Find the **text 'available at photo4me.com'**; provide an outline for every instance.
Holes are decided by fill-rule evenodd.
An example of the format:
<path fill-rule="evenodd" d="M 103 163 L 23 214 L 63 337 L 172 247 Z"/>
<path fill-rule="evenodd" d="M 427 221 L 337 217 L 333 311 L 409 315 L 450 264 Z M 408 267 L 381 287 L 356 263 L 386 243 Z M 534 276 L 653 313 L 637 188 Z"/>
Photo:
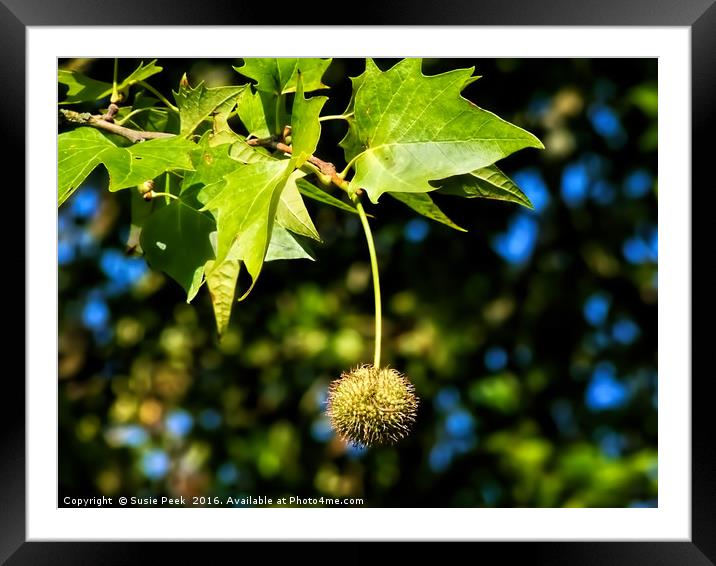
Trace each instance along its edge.
<path fill-rule="evenodd" d="M 107 507 L 246 507 L 309 506 L 364 506 L 364 498 L 340 498 L 287 496 L 270 497 L 266 496 L 234 495 L 236 496 L 181 496 L 175 497 L 163 496 L 75 497 L 66 496 L 61 499 L 61 507 L 84 508 Z"/>

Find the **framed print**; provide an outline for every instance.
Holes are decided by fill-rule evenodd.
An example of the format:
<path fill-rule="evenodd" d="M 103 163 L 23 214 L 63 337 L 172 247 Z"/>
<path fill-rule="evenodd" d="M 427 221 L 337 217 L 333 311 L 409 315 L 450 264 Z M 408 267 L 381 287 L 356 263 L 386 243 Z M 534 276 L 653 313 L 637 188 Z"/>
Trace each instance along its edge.
<path fill-rule="evenodd" d="M 214 542 L 344 542 L 358 561 L 373 556 L 376 541 L 473 541 L 481 557 L 521 559 L 547 564 L 709 564 L 716 560 L 716 501 L 707 372 L 692 371 L 692 247 L 705 242 L 692 236 L 693 187 L 712 185 L 706 174 L 716 81 L 716 10 L 710 1 L 590 5 L 556 2 L 535 12 L 529 2 L 376 9 L 376 19 L 334 22 L 317 5 L 283 26 L 268 25 L 276 8 L 218 2 L 197 5 L 41 3 L 5 1 L 0 6 L 5 84 L 2 111 L 8 143 L 6 169 L 25 190 L 26 383 L 6 378 L 7 410 L 3 412 L 0 557 L 9 564 L 199 562 Z M 268 551 L 294 557 L 296 548 L 274 545 Z"/>

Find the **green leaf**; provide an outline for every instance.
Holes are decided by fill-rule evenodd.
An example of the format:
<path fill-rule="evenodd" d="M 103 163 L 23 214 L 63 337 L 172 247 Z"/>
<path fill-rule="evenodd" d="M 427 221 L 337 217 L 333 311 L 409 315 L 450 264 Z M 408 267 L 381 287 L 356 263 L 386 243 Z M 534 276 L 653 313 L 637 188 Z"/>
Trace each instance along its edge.
<path fill-rule="evenodd" d="M 354 160 L 355 174 L 351 182 L 352 191 L 362 187 L 375 203 L 383 192 L 419 193 L 434 190 L 429 181 L 467 173 L 489 165 L 514 152 L 527 147 L 543 148 L 540 141 L 530 133 L 476 106 L 460 96 L 461 91 L 476 78 L 472 76 L 473 68 L 456 70 L 429 77 L 421 73 L 421 59 L 405 59 L 386 72 L 373 72 L 365 76 L 355 95 L 355 129 L 347 146 L 365 148 Z"/>
<path fill-rule="evenodd" d="M 302 244 L 299 239 L 277 223 L 273 225 L 272 234 L 265 260 L 266 262 L 278 260 L 303 259 L 315 260 L 308 247 Z"/>
<path fill-rule="evenodd" d="M 236 287 L 241 265 L 241 261 L 231 260 L 226 260 L 218 264 L 213 260 L 206 263 L 206 281 L 210 294 L 216 322 L 218 335 L 222 336 L 228 326 L 234 301 Z"/>
<path fill-rule="evenodd" d="M 304 179 L 296 179 L 296 185 L 302 195 L 317 201 L 329 205 L 349 213 L 358 214 L 357 210 L 353 207 L 349 205 L 317 187 Z"/>
<path fill-rule="evenodd" d="M 402 202 L 420 214 L 436 221 L 444 224 L 459 231 L 465 232 L 468 231 L 453 222 L 434 202 L 428 193 L 404 193 L 394 192 L 389 194 L 393 197 Z"/>
<path fill-rule="evenodd" d="M 299 71 L 303 78 L 305 91 L 307 92 L 328 87 L 321 82 L 323 74 L 331 63 L 331 59 L 307 58 L 245 58 L 243 66 L 233 68 L 239 73 L 257 82 L 256 89 L 260 91 L 278 95 L 296 91 L 297 85 L 297 79 Z"/>
<path fill-rule="evenodd" d="M 230 157 L 229 152 L 231 144 L 224 144 L 212 147 L 210 144 L 212 137 L 205 135 L 192 155 L 193 170 L 186 173 L 182 183 L 181 194 L 197 185 L 212 185 L 222 180 L 224 176 L 243 166 L 241 162 Z"/>
<path fill-rule="evenodd" d="M 179 121 L 176 113 L 163 108 L 143 108 L 141 111 L 134 114 L 127 120 L 122 125 L 142 131 L 154 131 L 178 134 L 179 130 Z M 118 120 L 122 120 L 129 113 L 125 112 L 118 115 Z"/>
<path fill-rule="evenodd" d="M 159 103 L 158 99 L 151 95 L 145 90 L 139 90 L 134 97 L 132 105 L 120 107 L 115 117 L 115 123 L 140 130 L 164 132 L 178 134 L 179 132 L 179 118 L 177 113 L 169 110 L 165 107 L 154 107 Z"/>
<path fill-rule="evenodd" d="M 58 70 L 58 83 L 68 85 L 67 98 L 60 104 L 68 104 L 98 100 L 104 98 L 112 93 L 112 84 L 90 78 L 77 71 Z M 162 71 L 162 67 L 155 66 L 156 59 L 147 64 L 140 63 L 139 67 L 134 71 L 117 86 L 117 91 L 126 93 L 129 87 Z"/>
<path fill-rule="evenodd" d="M 134 71 L 117 86 L 117 90 L 120 92 L 126 92 L 129 87 L 152 76 L 161 72 L 164 68 L 155 65 L 156 59 L 145 65 L 142 61 L 136 70 Z"/>
<path fill-rule="evenodd" d="M 255 163 L 265 161 L 275 161 L 276 159 L 265 148 L 258 146 L 250 146 L 244 139 L 234 142 L 229 151 L 230 157 L 243 163 Z"/>
<path fill-rule="evenodd" d="M 347 121 L 349 128 L 346 134 L 339 144 L 344 150 L 346 161 L 349 161 L 368 148 L 360 142 L 355 117 L 351 115 L 355 110 L 355 97 L 357 92 L 363 84 L 366 79 L 369 79 L 381 72 L 372 59 L 368 58 L 366 61 L 366 68 L 364 72 L 357 77 L 351 77 L 352 87 L 352 93 L 348 104 L 343 114 L 350 115 Z"/>
<path fill-rule="evenodd" d="M 80 185 L 96 166 L 103 162 L 104 157 L 111 155 L 117 149 L 115 145 L 95 129 L 89 128 L 80 128 L 58 135 L 58 206 L 62 204 Z"/>
<path fill-rule="evenodd" d="M 60 134 L 58 138 L 58 205 L 62 204 L 98 164 L 104 164 L 110 177 L 109 191 L 115 191 L 140 184 L 145 181 L 154 178 L 167 171 L 192 169 L 190 154 L 197 146 L 193 143 L 177 137 L 172 137 L 149 140 L 127 147 L 118 147 L 96 129 L 89 127 L 81 127 L 72 131 Z"/>
<path fill-rule="evenodd" d="M 180 86 L 179 91 L 173 93 L 179 109 L 181 129 L 179 134 L 186 136 L 192 133 L 203 121 L 207 119 L 221 107 L 221 112 L 227 112 L 223 104 L 232 99 L 236 99 L 246 86 L 227 86 L 211 88 L 207 88 L 201 83 L 194 89 L 187 84 Z"/>
<path fill-rule="evenodd" d="M 281 192 L 292 170 L 291 161 L 269 160 L 255 163 L 250 163 L 225 176 L 218 189 L 212 185 L 200 190 L 199 200 L 205 204 L 204 209 L 211 210 L 217 221 L 217 261 L 221 262 L 226 258 L 233 244 L 237 240 L 236 255 L 234 259 L 242 259 L 252 279 L 251 286 L 241 299 L 245 298 L 254 286 L 261 270 L 267 250 Z"/>
<path fill-rule="evenodd" d="M 496 166 L 492 165 L 475 171 L 469 174 L 449 178 L 434 182 L 434 185 L 439 187 L 440 193 L 468 198 L 486 198 L 513 202 L 531 209 L 534 208 L 528 197 L 521 191 L 517 185 Z"/>
<path fill-rule="evenodd" d="M 290 176 L 281 194 L 276 214 L 276 221 L 283 227 L 294 233 L 319 241 L 320 237 L 311 219 L 307 209 L 296 184 L 297 180 L 306 175 L 301 171 L 296 169 Z"/>
<path fill-rule="evenodd" d="M 58 83 L 66 85 L 68 89 L 65 100 L 59 104 L 72 104 L 97 100 L 108 96 L 112 91 L 112 84 L 90 78 L 77 71 L 63 70 L 58 70 Z"/>
<path fill-rule="evenodd" d="M 210 234 L 216 230 L 214 221 L 206 215 L 191 208 L 180 201 L 172 201 L 172 203 L 157 210 L 145 221 L 140 238 L 141 245 L 148 261 L 151 266 L 166 273 L 179 283 L 188 293 L 195 284 L 195 277 L 201 277 L 205 263 L 215 256 L 210 240 Z"/>
<path fill-rule="evenodd" d="M 164 138 L 148 140 L 125 148 L 118 147 L 110 153 L 104 155 L 102 161 L 108 171 L 110 180 L 109 191 L 115 191 L 138 184 L 148 179 L 152 179 L 167 171 L 192 170 L 191 154 L 196 148 L 196 144 L 177 137 Z"/>
<path fill-rule="evenodd" d="M 237 106 L 237 112 L 241 121 L 250 135 L 260 138 L 265 138 L 270 137 L 275 123 L 275 105 L 273 101 L 274 97 L 265 93 L 259 92 L 255 92 L 250 88 L 245 88 L 238 97 Z"/>
<path fill-rule="evenodd" d="M 321 134 L 321 127 L 319 119 L 320 113 L 328 98 L 324 96 L 319 96 L 308 99 L 304 98 L 303 81 L 303 74 L 299 73 L 297 84 L 297 91 L 294 98 L 291 122 L 292 154 L 296 162 L 296 167 L 300 167 L 315 151 Z"/>
<path fill-rule="evenodd" d="M 159 199 L 145 200 L 139 190 L 131 190 L 130 205 L 130 228 L 126 244 L 127 253 L 143 254 L 140 239 L 141 231 L 146 221 L 151 215 L 155 211 L 161 206 L 165 206 L 163 199 Z"/>
<path fill-rule="evenodd" d="M 237 98 L 233 96 L 218 106 L 212 113 L 213 119 L 213 123 L 212 130 L 214 135 L 225 133 L 234 134 L 232 135 L 239 136 L 230 128 L 228 121 L 230 119 L 236 105 Z"/>

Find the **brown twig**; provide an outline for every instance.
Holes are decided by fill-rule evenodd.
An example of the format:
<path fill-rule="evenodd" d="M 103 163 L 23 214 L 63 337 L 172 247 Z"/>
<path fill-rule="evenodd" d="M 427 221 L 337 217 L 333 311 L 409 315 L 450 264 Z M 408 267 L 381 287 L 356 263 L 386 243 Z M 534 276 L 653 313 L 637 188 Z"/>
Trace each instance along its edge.
<path fill-rule="evenodd" d="M 151 139 L 173 137 L 173 134 L 162 132 L 139 131 L 115 124 L 105 119 L 105 115 L 92 115 L 88 113 L 81 113 L 74 111 L 64 109 L 60 109 L 61 116 L 68 122 L 75 124 L 88 126 L 107 131 L 124 137 L 134 143 L 136 143 Z M 114 118 L 112 114 L 109 118 Z"/>
<path fill-rule="evenodd" d="M 119 110 L 119 106 L 114 103 L 110 103 L 106 113 L 101 116 L 101 119 L 108 122 L 113 122 L 115 116 Z"/>
<path fill-rule="evenodd" d="M 310 155 L 307 159 L 308 162 L 317 167 L 322 174 L 330 178 L 335 185 L 342 188 L 346 188 L 347 182 L 338 175 L 335 165 L 329 162 L 324 161 L 314 155 Z M 280 141 L 274 136 L 269 138 L 264 138 L 247 140 L 247 145 L 266 147 L 270 149 L 281 151 L 285 153 L 292 154 L 292 147 Z"/>

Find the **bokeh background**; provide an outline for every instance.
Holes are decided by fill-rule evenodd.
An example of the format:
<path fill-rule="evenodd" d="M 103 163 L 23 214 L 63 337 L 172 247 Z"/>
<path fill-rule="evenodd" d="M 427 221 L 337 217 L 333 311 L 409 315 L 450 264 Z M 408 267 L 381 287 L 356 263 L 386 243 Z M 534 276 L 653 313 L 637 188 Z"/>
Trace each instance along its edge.
<path fill-rule="evenodd" d="M 180 286 L 124 251 L 129 228 L 129 190 L 109 195 L 104 171 L 96 172 L 58 212 L 59 314 L 59 496 L 131 495 L 357 497 L 373 507 L 652 507 L 657 505 L 657 70 L 656 59 L 443 59 L 424 61 L 425 74 L 474 65 L 481 79 L 464 90 L 464 97 L 539 135 L 547 149 L 521 151 L 500 163 L 535 204 L 534 212 L 505 202 L 435 196 L 437 204 L 469 233 L 463 234 L 424 219 L 386 196 L 372 211 L 384 299 L 384 360 L 410 376 L 422 401 L 413 434 L 396 447 L 351 448 L 335 438 L 323 413 L 328 383 L 346 369 L 372 359 L 373 305 L 368 257 L 358 218 L 306 201 L 325 244 L 315 246 L 317 262 L 270 262 L 249 299 L 236 305 L 228 335 L 219 343 L 206 289 L 188 306 Z M 210 86 L 245 82 L 231 67 L 241 61 L 162 59 L 163 73 L 148 81 L 168 96 L 186 71 L 192 84 L 205 80 Z M 362 73 L 363 60 L 335 60 L 324 80 L 331 88 L 324 114 L 340 114 L 349 99 L 350 77 Z M 346 131 L 343 122 L 324 122 L 319 155 L 341 167 L 345 162 L 337 143 Z M 111 82 L 113 60 L 61 60 L 60 66 L 80 68 L 91 77 Z M 128 74 L 139 61 L 121 60 L 120 75 Z M 384 70 L 395 61 L 378 60 Z"/>

